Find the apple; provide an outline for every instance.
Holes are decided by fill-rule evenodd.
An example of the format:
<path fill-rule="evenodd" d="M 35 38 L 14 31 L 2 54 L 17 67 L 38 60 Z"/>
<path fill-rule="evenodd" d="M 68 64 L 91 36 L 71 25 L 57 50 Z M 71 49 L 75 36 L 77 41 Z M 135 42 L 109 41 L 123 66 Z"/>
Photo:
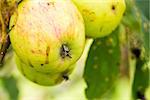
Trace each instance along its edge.
<path fill-rule="evenodd" d="M 29 65 L 25 64 L 16 56 L 15 59 L 16 57 L 16 63 L 19 70 L 23 75 L 25 77 L 31 81 L 37 84 L 45 86 L 51 86 L 59 84 L 65 79 L 63 78 L 61 73 L 59 74 L 44 73 L 36 71 L 36 70 Z"/>
<path fill-rule="evenodd" d="M 83 17 L 85 22 L 85 28 L 86 36 L 88 37 L 97 38 L 106 36 L 110 34 L 118 25 L 119 24 L 124 12 L 126 7 L 125 4 L 125 0 L 72 0 L 76 5 L 82 14 Z"/>
<path fill-rule="evenodd" d="M 10 24 L 10 38 L 12 46 L 16 54 L 21 61 L 25 64 L 30 66 L 34 69 L 39 72 L 45 73 L 58 74 L 62 72 L 64 72 L 69 69 L 69 67 L 73 64 L 79 59 L 83 52 L 85 43 L 85 35 L 84 22 L 82 16 L 74 4 L 69 0 L 23 0 L 19 5 L 16 13 L 11 17 Z"/>
<path fill-rule="evenodd" d="M 33 82 L 39 85 L 47 86 L 51 86 L 60 84 L 61 83 L 65 80 L 68 80 L 69 78 L 69 76 L 72 72 L 75 66 L 75 64 L 71 65 L 66 71 L 59 73 L 55 74 L 51 73 L 44 73 L 37 71 L 31 66 L 29 64 L 25 64 L 22 60 L 20 60 L 17 56 L 16 54 L 15 57 L 17 67 L 24 77 Z"/>

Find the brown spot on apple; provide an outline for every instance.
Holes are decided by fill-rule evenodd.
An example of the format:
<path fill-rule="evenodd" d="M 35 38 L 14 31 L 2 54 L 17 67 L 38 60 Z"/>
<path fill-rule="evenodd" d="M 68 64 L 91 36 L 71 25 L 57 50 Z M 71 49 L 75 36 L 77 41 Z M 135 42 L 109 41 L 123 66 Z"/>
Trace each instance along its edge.
<path fill-rule="evenodd" d="M 114 10 L 116 9 L 115 5 L 112 5 L 111 9 Z"/>
<path fill-rule="evenodd" d="M 49 63 L 48 59 L 50 48 L 51 47 L 47 46 L 46 51 L 46 57 L 45 64 L 48 64 Z"/>
<path fill-rule="evenodd" d="M 50 6 L 55 7 L 55 2 L 54 1 L 52 2 L 48 2 L 47 5 Z"/>

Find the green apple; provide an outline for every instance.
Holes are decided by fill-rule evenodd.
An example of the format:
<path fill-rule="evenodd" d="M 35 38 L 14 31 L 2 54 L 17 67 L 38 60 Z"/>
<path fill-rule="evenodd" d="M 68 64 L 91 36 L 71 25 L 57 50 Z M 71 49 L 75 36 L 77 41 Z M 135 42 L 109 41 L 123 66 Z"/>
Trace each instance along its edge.
<path fill-rule="evenodd" d="M 44 73 L 60 73 L 65 71 L 80 58 L 84 49 L 85 41 L 85 35 L 84 22 L 82 17 L 80 13 L 74 4 L 69 0 L 23 0 L 19 5 L 16 13 L 11 17 L 10 24 L 11 31 L 10 34 L 10 38 L 12 46 L 15 52 L 19 58 L 24 64 L 32 66 L 35 70 Z"/>
<path fill-rule="evenodd" d="M 73 1 L 76 5 L 82 14 L 83 17 L 85 22 L 85 28 L 86 36 L 89 37 L 95 38 L 102 37 L 109 35 L 118 25 L 119 24 L 124 12 L 126 7 L 125 4 L 125 0 L 73 0 Z"/>
<path fill-rule="evenodd" d="M 57 85 L 63 82 L 63 80 L 68 80 L 69 78 L 69 76 L 72 72 L 75 66 L 75 64 L 71 65 L 66 71 L 59 73 L 56 74 L 55 72 L 55 74 L 51 73 L 44 73 L 37 71 L 31 66 L 28 64 L 23 63 L 23 61 L 21 60 L 15 55 L 16 64 L 19 70 L 23 75 L 25 77 L 31 81 L 37 84 L 45 86 L 50 86 Z"/>
<path fill-rule="evenodd" d="M 36 71 L 33 67 L 32 69 L 32 66 L 25 64 L 16 56 L 15 59 L 16 57 L 16 63 L 19 70 L 24 76 L 25 77 L 31 81 L 37 84 L 47 86 L 51 86 L 59 84 L 65 79 L 63 78 L 61 72 L 60 74 L 56 74 L 44 73 Z"/>

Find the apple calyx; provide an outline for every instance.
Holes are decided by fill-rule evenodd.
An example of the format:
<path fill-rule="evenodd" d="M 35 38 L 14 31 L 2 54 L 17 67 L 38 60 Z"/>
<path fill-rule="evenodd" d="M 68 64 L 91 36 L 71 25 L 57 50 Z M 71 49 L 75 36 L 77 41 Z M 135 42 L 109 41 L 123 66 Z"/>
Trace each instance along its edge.
<path fill-rule="evenodd" d="M 69 48 L 67 44 L 62 44 L 60 52 L 60 56 L 64 59 L 67 58 L 65 57 L 72 58 L 70 52 L 71 49 Z"/>
<path fill-rule="evenodd" d="M 61 77 L 63 77 L 63 79 L 67 81 L 68 79 L 69 81 L 69 79 L 68 75 L 65 74 Z"/>

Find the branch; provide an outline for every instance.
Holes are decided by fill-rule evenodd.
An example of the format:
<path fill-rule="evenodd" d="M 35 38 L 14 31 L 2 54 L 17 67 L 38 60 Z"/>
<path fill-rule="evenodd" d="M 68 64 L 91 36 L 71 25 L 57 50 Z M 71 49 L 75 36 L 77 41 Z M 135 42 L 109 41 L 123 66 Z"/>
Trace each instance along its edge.
<path fill-rule="evenodd" d="M 3 60 L 7 52 L 7 48 L 8 49 L 10 45 L 10 40 L 9 35 L 8 33 L 10 32 L 7 32 L 9 25 L 10 18 L 11 16 L 15 11 L 17 7 L 17 3 L 15 1 L 7 2 L 7 0 L 0 0 L 0 66 L 1 68 L 3 64 Z"/>

